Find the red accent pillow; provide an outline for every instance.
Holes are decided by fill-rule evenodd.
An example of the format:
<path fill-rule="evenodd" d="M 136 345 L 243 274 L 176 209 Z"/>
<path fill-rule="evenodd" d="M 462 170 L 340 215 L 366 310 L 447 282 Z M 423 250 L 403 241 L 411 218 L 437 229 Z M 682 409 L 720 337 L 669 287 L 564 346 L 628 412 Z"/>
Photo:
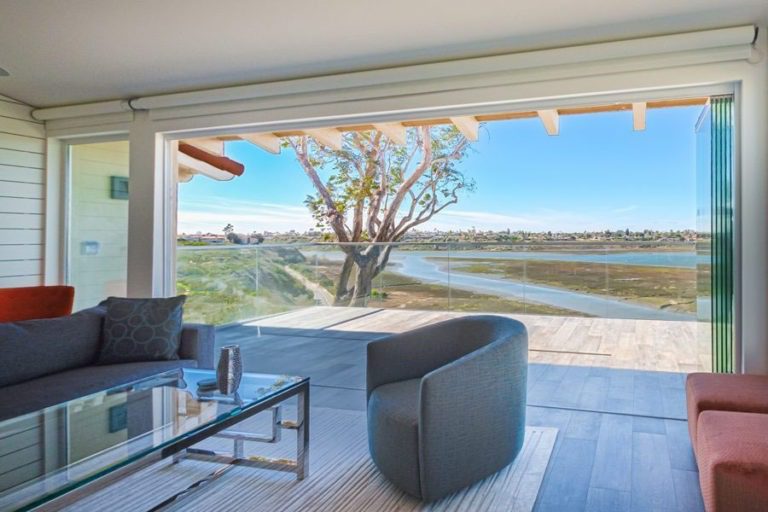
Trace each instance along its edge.
<path fill-rule="evenodd" d="M 74 288 L 70 286 L 37 286 L 35 287 L 0 288 L 0 322 L 11 322 L 36 319 L 58 317 L 68 315 L 72 313 L 74 297 Z"/>

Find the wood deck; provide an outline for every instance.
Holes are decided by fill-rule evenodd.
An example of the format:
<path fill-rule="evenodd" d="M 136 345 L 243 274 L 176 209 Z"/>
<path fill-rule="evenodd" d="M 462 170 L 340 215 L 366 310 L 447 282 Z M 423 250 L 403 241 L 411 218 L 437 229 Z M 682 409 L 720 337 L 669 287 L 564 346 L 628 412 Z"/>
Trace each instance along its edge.
<path fill-rule="evenodd" d="M 706 336 L 708 325 L 696 322 L 523 315 L 505 315 L 523 322 L 529 331 L 529 362 L 541 363 L 686 373 L 711 370 L 710 346 Z M 460 313 L 433 311 L 391 310 L 371 308 L 344 308 L 319 306 L 299 310 L 248 323 L 268 328 L 280 327 L 300 331 L 322 330 L 325 335 L 335 337 L 348 333 L 362 333 L 372 336 L 404 331 L 432 323 L 464 315 Z"/>
<path fill-rule="evenodd" d="M 694 323 L 514 315 L 528 326 L 530 339 L 527 425 L 559 428 L 556 444 L 536 504 L 535 511 L 703 511 L 696 466 L 687 433 L 684 386 L 685 372 L 707 369 L 706 347 L 696 342 Z M 311 377 L 313 407 L 365 411 L 365 358 L 367 342 L 386 335 L 456 316 L 454 313 L 367 309 L 314 307 L 217 330 L 217 344 L 240 343 L 246 371 L 305 375 Z"/>

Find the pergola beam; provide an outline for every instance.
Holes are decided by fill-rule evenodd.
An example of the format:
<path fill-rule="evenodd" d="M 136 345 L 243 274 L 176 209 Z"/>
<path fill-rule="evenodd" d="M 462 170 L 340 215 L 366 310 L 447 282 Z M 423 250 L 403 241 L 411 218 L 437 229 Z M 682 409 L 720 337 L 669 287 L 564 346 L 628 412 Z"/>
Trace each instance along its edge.
<path fill-rule="evenodd" d="M 401 143 L 395 138 L 401 136 L 403 132 L 412 127 L 429 126 L 453 124 L 471 140 L 477 140 L 476 133 L 480 123 L 532 118 L 539 117 L 550 135 L 557 135 L 559 131 L 559 117 L 564 116 L 601 113 L 606 112 L 626 112 L 632 110 L 635 117 L 633 124 L 637 129 L 641 126 L 639 115 L 651 109 L 706 105 L 708 97 L 696 97 L 692 98 L 657 100 L 634 103 L 616 103 L 578 106 L 566 106 L 561 108 L 546 110 L 511 111 L 473 116 L 429 118 L 405 120 L 398 122 L 367 124 L 351 124 L 304 130 L 296 129 L 246 135 L 222 135 L 215 138 L 221 141 L 227 141 L 254 138 L 253 143 L 257 139 L 268 146 L 267 151 L 276 152 L 281 137 L 312 136 L 320 143 L 335 149 L 340 149 L 343 138 L 343 132 L 353 132 L 379 130 L 392 140 Z M 202 144 L 213 150 L 209 140 Z M 191 139 L 186 142 L 197 144 L 198 139 Z"/>
<path fill-rule="evenodd" d="M 406 127 L 399 123 L 378 123 L 373 125 L 374 129 L 382 133 L 397 145 L 405 145 L 407 140 L 407 131 Z"/>
<path fill-rule="evenodd" d="M 341 131 L 333 128 L 320 128 L 316 129 L 303 130 L 305 134 L 315 139 L 319 143 L 335 150 L 341 150 L 343 142 L 343 135 Z"/>
<path fill-rule="evenodd" d="M 644 102 L 636 102 L 632 103 L 633 121 L 633 127 L 634 131 L 642 131 L 646 129 L 646 114 L 647 104 Z"/>
<path fill-rule="evenodd" d="M 460 132 L 470 141 L 477 141 L 479 137 L 479 122 L 475 117 L 469 116 L 464 116 L 460 117 L 450 117 L 449 119 Z"/>
<path fill-rule="evenodd" d="M 240 135 L 240 138 L 249 142 L 272 154 L 279 154 L 281 150 L 281 142 L 279 138 L 270 133 L 254 133 L 252 134 L 246 134 Z"/>
<path fill-rule="evenodd" d="M 538 110 L 537 114 L 543 124 L 546 131 L 550 136 L 554 136 L 559 134 L 559 115 L 558 111 L 553 109 L 547 110 Z"/>
<path fill-rule="evenodd" d="M 184 143 L 189 144 L 204 150 L 210 153 L 218 155 L 224 155 L 224 141 L 214 138 L 196 138 L 198 139 L 181 140 L 180 143 Z"/>
<path fill-rule="evenodd" d="M 236 176 L 229 172 L 222 170 L 207 163 L 180 152 L 177 152 L 177 161 L 179 168 L 188 168 L 194 173 L 206 176 L 217 181 L 230 181 Z M 183 178 L 188 178 L 185 175 L 180 173 Z M 187 181 L 192 178 L 190 176 Z"/>

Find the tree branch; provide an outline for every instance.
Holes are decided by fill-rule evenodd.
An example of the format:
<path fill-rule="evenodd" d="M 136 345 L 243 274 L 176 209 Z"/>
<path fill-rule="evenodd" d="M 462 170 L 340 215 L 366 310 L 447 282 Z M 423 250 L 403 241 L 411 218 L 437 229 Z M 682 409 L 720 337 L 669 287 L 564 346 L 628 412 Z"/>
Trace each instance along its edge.
<path fill-rule="evenodd" d="M 463 184 L 459 183 L 454 186 L 450 193 L 450 199 L 438 207 L 438 200 L 436 194 L 433 194 L 433 197 L 429 204 L 419 213 L 415 219 L 407 223 L 401 223 L 392 238 L 393 241 L 397 241 L 410 230 L 419 225 L 426 223 L 438 213 L 447 207 L 458 202 L 458 190 L 463 188 Z"/>
<path fill-rule="evenodd" d="M 427 170 L 431 168 L 433 161 L 432 157 L 431 134 L 429 127 L 420 127 L 423 135 L 422 142 L 422 160 L 417 166 L 413 173 L 402 183 L 399 189 L 385 213 L 381 228 L 375 241 L 379 241 L 391 231 L 389 227 L 393 225 L 395 216 L 401 205 L 408 191 L 414 186 Z"/>
<path fill-rule="evenodd" d="M 323 201 L 327 209 L 326 215 L 329 219 L 329 223 L 336 234 L 340 242 L 344 242 L 348 241 L 348 237 L 343 215 L 339 213 L 332 197 L 329 191 L 320 178 L 316 170 L 310 161 L 308 155 L 308 145 L 306 136 L 301 136 L 298 144 L 291 138 L 288 139 L 305 173 L 309 178 Z"/>

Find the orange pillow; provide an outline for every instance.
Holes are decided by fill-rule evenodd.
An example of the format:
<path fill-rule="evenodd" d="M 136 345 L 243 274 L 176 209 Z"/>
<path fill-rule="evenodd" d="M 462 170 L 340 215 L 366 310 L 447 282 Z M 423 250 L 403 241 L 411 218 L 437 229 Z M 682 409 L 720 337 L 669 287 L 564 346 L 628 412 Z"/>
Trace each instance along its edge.
<path fill-rule="evenodd" d="M 0 288 L 0 322 L 8 322 L 57 317 L 71 314 L 74 300 L 74 288 L 70 286 L 37 286 L 35 287 Z"/>

